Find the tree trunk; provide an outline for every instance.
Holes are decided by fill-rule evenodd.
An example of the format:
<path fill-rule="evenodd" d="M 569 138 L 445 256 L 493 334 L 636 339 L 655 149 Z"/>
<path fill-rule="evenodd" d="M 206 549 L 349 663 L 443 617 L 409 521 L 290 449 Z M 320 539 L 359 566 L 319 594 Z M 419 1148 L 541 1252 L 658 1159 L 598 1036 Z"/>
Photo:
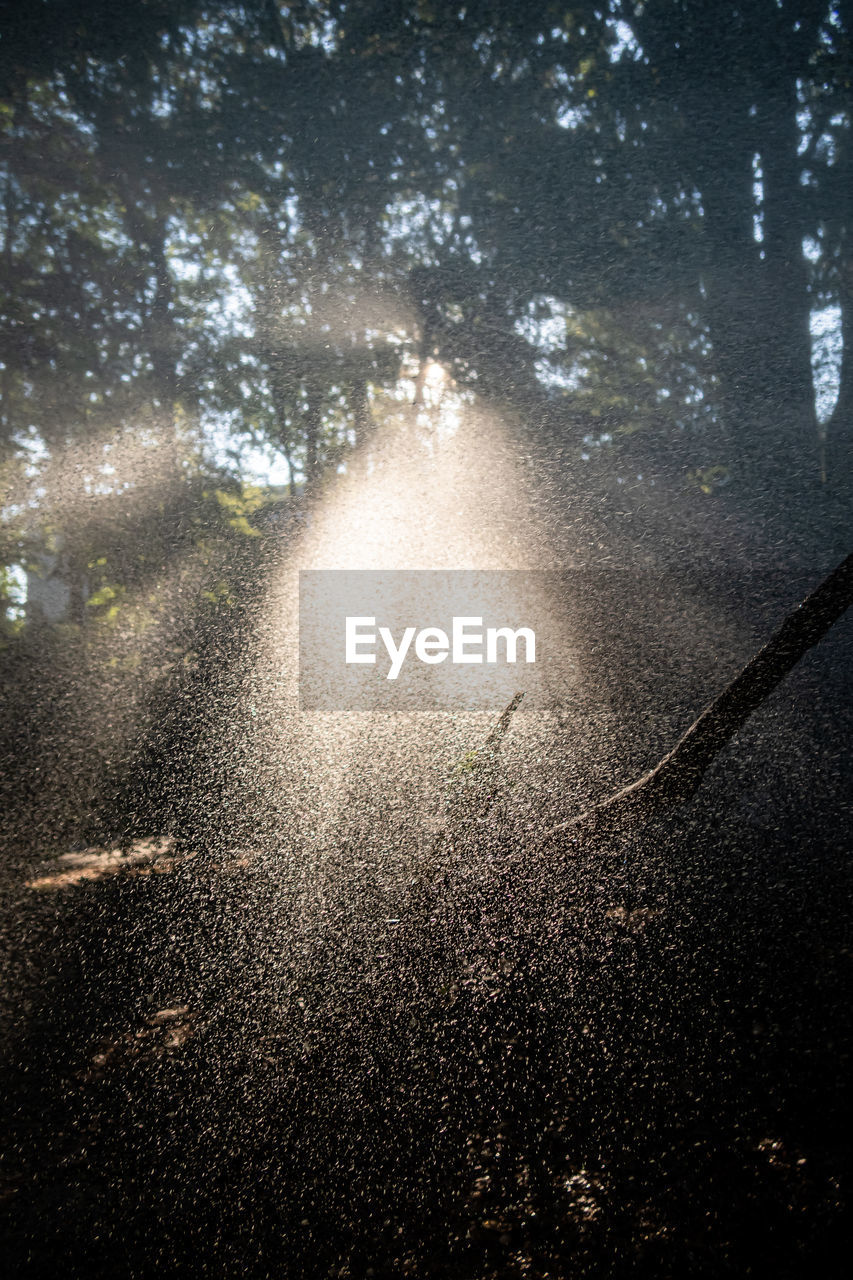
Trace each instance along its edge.
<path fill-rule="evenodd" d="M 322 421 L 322 414 L 318 404 L 310 404 L 307 411 L 305 421 L 305 476 L 306 488 L 311 488 L 319 478 L 320 470 L 319 447 L 319 438 Z"/>

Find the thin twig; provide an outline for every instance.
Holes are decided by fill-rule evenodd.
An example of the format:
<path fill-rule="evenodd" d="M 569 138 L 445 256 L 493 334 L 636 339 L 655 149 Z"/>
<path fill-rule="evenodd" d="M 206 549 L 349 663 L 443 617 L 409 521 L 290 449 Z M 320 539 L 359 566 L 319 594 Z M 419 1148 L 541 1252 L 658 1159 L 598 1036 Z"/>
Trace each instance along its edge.
<path fill-rule="evenodd" d="M 485 747 L 491 747 L 498 745 L 507 731 L 513 716 L 524 696 L 524 691 L 517 691 L 506 707 L 498 721 L 485 740 Z"/>

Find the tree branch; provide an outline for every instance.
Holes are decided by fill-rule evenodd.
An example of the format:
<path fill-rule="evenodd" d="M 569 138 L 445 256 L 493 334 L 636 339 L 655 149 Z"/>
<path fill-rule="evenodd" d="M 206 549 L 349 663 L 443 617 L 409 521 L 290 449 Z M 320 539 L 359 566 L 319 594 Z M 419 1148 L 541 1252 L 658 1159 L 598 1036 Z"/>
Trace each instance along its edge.
<path fill-rule="evenodd" d="M 630 822 L 648 820 L 666 808 L 687 801 L 696 793 L 709 766 L 743 725 L 810 648 L 817 643 L 853 602 L 853 557 L 852 553 L 788 616 L 768 643 L 694 722 L 671 751 L 647 774 L 586 812 L 548 831 L 543 840 L 544 847 L 554 847 L 580 834 L 609 833 Z"/>

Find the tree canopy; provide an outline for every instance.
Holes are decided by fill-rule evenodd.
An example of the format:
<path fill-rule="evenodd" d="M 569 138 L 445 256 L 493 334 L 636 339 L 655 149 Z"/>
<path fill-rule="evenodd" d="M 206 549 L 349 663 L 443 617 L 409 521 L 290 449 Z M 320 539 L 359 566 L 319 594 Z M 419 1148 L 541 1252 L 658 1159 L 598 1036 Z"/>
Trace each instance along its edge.
<path fill-rule="evenodd" d="M 579 453 L 606 442 L 617 470 L 638 448 L 706 493 L 728 480 L 776 500 L 850 485 L 851 321 L 851 5 L 772 0 L 531 5 L 519 0 L 453 5 L 387 0 L 162 4 L 48 3 L 4 8 L 0 63 L 2 278 L 0 365 L 2 462 L 10 490 L 73 454 L 80 501 L 108 488 L 104 452 L 118 433 L 150 444 L 180 490 L 203 457 L 197 451 L 214 430 L 273 447 L 286 459 L 293 488 L 340 467 L 381 420 L 383 400 L 407 376 L 416 401 L 427 360 L 439 361 L 461 387 L 509 411 L 544 437 Z M 28 505 L 9 497 L 2 557 L 11 564 L 27 556 Z M 827 331 L 822 414 L 816 409 L 814 330 Z M 65 524 L 71 479 L 63 472 Z"/>

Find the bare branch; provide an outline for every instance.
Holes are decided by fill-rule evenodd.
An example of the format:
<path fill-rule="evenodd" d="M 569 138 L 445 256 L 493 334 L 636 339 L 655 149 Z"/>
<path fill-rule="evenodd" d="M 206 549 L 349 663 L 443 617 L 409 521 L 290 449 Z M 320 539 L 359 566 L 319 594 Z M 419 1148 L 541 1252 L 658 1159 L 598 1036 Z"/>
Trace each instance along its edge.
<path fill-rule="evenodd" d="M 545 847 L 556 847 L 582 834 L 607 833 L 636 820 L 646 821 L 665 809 L 690 799 L 697 791 L 709 766 L 757 708 L 762 704 L 811 646 L 815 645 L 853 602 L 853 557 L 852 553 L 787 617 L 771 639 L 694 722 L 671 751 L 647 774 L 586 812 L 548 831 L 542 842 Z"/>

